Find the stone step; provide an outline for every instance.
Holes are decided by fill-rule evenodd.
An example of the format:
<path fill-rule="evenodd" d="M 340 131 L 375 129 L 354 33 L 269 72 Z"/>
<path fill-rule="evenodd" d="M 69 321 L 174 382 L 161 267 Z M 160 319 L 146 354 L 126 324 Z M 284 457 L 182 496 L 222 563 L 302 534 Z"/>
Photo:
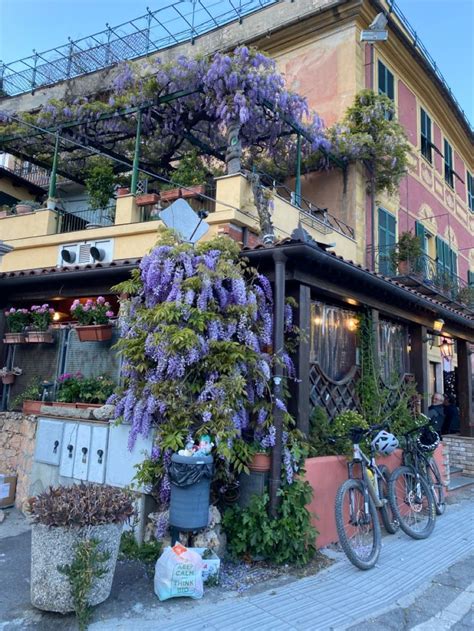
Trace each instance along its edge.
<path fill-rule="evenodd" d="M 462 473 L 463 472 L 463 468 L 455 465 L 450 465 L 449 468 L 450 477 L 458 473 Z"/>
<path fill-rule="evenodd" d="M 457 475 L 451 479 L 448 487 L 448 491 L 452 491 L 467 486 L 474 484 L 474 476 L 469 476 Z"/>

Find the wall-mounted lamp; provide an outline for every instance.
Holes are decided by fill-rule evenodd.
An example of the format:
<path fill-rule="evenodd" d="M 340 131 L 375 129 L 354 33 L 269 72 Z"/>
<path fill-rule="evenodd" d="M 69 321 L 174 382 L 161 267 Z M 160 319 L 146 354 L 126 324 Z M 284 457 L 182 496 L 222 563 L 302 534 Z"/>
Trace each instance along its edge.
<path fill-rule="evenodd" d="M 443 319 L 436 319 L 434 322 L 433 326 L 433 330 L 437 333 L 440 333 L 443 329 L 445 323 Z"/>

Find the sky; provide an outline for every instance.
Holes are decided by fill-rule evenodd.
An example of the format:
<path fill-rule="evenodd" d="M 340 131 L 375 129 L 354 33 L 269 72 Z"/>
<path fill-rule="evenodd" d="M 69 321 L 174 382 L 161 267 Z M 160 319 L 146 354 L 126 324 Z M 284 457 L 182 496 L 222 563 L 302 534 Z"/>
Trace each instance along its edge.
<path fill-rule="evenodd" d="M 107 22 L 114 26 L 146 13 L 147 4 L 153 10 L 170 4 L 171 0 L 0 0 L 0 60 L 7 63 L 31 55 L 33 47 L 39 52 L 67 43 L 67 38 L 77 39 L 104 29 Z M 474 124 L 474 0 L 396 0 L 398 4 L 434 59 L 470 121 Z M 208 0 L 212 5 L 216 0 Z"/>

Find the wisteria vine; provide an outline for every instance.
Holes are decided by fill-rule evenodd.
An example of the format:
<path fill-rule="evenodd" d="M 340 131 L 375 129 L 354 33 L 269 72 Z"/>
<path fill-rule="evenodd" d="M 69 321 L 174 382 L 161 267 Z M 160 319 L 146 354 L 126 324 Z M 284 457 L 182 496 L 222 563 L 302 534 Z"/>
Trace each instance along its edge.
<path fill-rule="evenodd" d="M 124 360 L 122 373 L 127 381 L 124 390 L 113 397 L 116 418 L 130 424 L 129 447 L 133 447 L 138 435 L 147 436 L 153 426 L 157 428 L 157 437 L 147 467 L 153 471 L 162 502 L 166 503 L 169 492 L 168 468 L 171 454 L 203 434 L 212 435 L 221 469 L 229 470 L 239 457 L 241 444 L 250 436 L 265 448 L 275 446 L 275 434 L 272 415 L 273 403 L 283 410 L 285 419 L 284 448 L 287 480 L 292 480 L 297 464 L 292 454 L 293 435 L 292 422 L 283 400 L 272 401 L 271 377 L 274 360 L 271 349 L 273 300 L 271 285 L 266 277 L 250 270 L 240 258 L 238 246 L 228 238 L 221 238 L 193 247 L 187 244 L 171 243 L 168 235 L 141 263 L 133 278 L 118 287 L 130 295 L 122 305 L 120 347 Z M 295 376 L 291 358 L 285 353 L 284 360 L 288 377 Z M 288 304 L 286 311 L 287 332 L 293 331 L 292 310 Z"/>

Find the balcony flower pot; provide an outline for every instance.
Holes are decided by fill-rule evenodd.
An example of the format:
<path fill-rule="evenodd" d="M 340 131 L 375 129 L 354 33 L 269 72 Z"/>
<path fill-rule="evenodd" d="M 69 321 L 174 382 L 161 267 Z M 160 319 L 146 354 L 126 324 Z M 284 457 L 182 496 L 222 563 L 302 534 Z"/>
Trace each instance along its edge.
<path fill-rule="evenodd" d="M 7 217 L 7 211 L 5 210 L 0 210 L 0 218 L 4 218 Z"/>
<path fill-rule="evenodd" d="M 204 184 L 200 184 L 200 185 L 189 186 L 189 187 L 181 189 L 181 196 L 184 198 L 193 198 L 198 196 L 204 194 L 205 190 L 205 186 Z"/>
<path fill-rule="evenodd" d="M 28 415 L 36 415 L 40 414 L 41 410 L 41 406 L 46 405 L 51 405 L 51 403 L 37 400 L 24 400 L 22 404 L 22 410 L 23 414 Z"/>
<path fill-rule="evenodd" d="M 28 214 L 33 212 L 33 210 L 31 206 L 24 204 L 17 204 L 15 208 L 16 208 L 16 214 L 19 215 Z"/>
<path fill-rule="evenodd" d="M 110 595 L 119 549 L 123 523 L 133 515 L 133 501 L 123 490 L 104 485 L 83 484 L 53 488 L 29 500 L 29 512 L 32 520 L 31 571 L 31 603 L 40 610 L 67 613 L 75 610 L 73 584 L 69 570 L 82 550 L 93 549 L 102 556 L 95 569 L 100 571 L 100 575 L 95 577 L 86 593 L 86 601 L 89 606 L 94 606 L 106 600 Z"/>
<path fill-rule="evenodd" d="M 27 331 L 27 337 L 26 341 L 29 343 L 53 343 L 53 337 L 51 331 Z"/>
<path fill-rule="evenodd" d="M 400 260 L 398 263 L 398 271 L 399 275 L 404 276 L 410 274 L 411 270 L 411 262 L 407 260 Z"/>
<path fill-rule="evenodd" d="M 24 333 L 5 333 L 5 338 L 4 336 L 3 342 L 6 344 L 10 344 L 25 343 L 26 341 L 26 334 Z"/>
<path fill-rule="evenodd" d="M 160 193 L 160 197 L 161 201 L 166 202 L 172 202 L 179 198 L 180 196 L 181 189 L 177 188 L 173 188 L 175 189 L 161 190 Z"/>
<path fill-rule="evenodd" d="M 130 189 L 127 187 L 118 187 L 116 191 L 116 196 L 119 197 L 125 196 L 129 194 L 130 194 Z"/>
<path fill-rule="evenodd" d="M 79 409 L 98 408 L 103 407 L 104 404 L 100 404 L 84 403 L 77 403 L 76 402 L 75 407 Z"/>
<path fill-rule="evenodd" d="M 160 197 L 158 194 L 154 193 L 146 193 L 148 194 L 137 195 L 136 198 L 136 204 L 139 206 L 144 206 L 153 205 L 159 202 Z"/>
<path fill-rule="evenodd" d="M 270 454 L 264 453 L 262 452 L 258 452 L 253 455 L 253 458 L 249 466 L 250 471 L 259 472 L 266 472 L 270 471 L 271 463 L 271 458 Z"/>
<path fill-rule="evenodd" d="M 16 375 L 12 372 L 10 372 L 1 377 L 2 383 L 5 385 L 9 385 L 13 384 L 16 378 Z"/>
<path fill-rule="evenodd" d="M 112 335 L 112 324 L 103 324 L 101 325 L 77 325 L 76 330 L 78 337 L 81 342 L 100 341 L 106 341 L 111 339 Z"/>

